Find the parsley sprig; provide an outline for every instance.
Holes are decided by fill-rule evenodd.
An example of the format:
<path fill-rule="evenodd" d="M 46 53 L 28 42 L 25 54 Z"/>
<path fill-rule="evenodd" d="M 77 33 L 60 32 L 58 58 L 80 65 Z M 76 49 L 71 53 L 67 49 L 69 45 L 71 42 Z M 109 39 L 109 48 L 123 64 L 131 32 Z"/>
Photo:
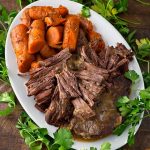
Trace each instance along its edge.
<path fill-rule="evenodd" d="M 67 150 L 71 148 L 73 144 L 72 134 L 71 133 L 68 129 L 62 128 L 58 130 L 58 131 L 54 133 L 54 139 L 49 136 L 46 128 L 39 128 L 30 118 L 24 111 L 20 116 L 20 118 L 19 118 L 16 126 L 19 130 L 20 134 L 24 139 L 26 144 L 28 145 L 31 150 L 42 150 L 43 147 L 44 149 L 44 145 L 47 149 L 48 150 Z"/>
<path fill-rule="evenodd" d="M 0 109 L 0 116 L 6 116 L 12 113 L 14 109 L 16 104 L 15 103 L 15 94 L 12 92 L 8 92 L 10 93 L 6 92 L 1 94 L 0 95 L 0 106 L 4 106 L 2 105 L 7 104 L 7 107 L 2 109 Z"/>
<path fill-rule="evenodd" d="M 132 83 L 134 83 L 138 80 L 136 79 L 139 79 L 139 75 L 133 70 L 130 70 L 127 72 L 125 72 L 124 76 L 132 81 Z"/>
<path fill-rule="evenodd" d="M 146 111 L 150 110 L 150 87 L 146 88 L 148 89 L 142 90 L 140 92 L 140 97 L 133 100 L 131 100 L 127 97 L 126 96 L 122 97 L 117 101 L 116 105 L 124 119 L 123 123 L 117 127 L 114 131 L 114 134 L 118 135 L 118 136 L 122 134 L 127 127 L 131 126 L 128 133 L 129 134 L 128 139 L 128 144 L 130 145 L 134 144 L 134 139 L 135 129 L 136 125 L 140 122 L 142 118 L 141 119 L 141 114 L 145 111 Z"/>

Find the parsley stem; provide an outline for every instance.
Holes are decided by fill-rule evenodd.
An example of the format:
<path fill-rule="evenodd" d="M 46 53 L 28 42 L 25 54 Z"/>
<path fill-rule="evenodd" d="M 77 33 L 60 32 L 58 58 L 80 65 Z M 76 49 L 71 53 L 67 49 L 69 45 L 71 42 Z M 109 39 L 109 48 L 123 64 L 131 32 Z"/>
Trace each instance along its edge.
<path fill-rule="evenodd" d="M 7 30 L 3 22 L 1 20 L 0 23 L 4 29 L 6 32 Z"/>
<path fill-rule="evenodd" d="M 149 117 L 150 117 L 150 114 L 146 115 L 141 119 L 143 119 Z"/>
<path fill-rule="evenodd" d="M 150 6 L 150 3 L 149 2 L 145 2 L 141 0 L 135 0 L 138 2 L 144 5 Z"/>
<path fill-rule="evenodd" d="M 139 22 L 137 22 L 125 19 L 118 16 L 119 19 L 126 22 L 133 24 L 137 24 L 135 25 L 142 24 Z"/>
<path fill-rule="evenodd" d="M 105 10 L 104 16 L 106 19 L 107 14 L 105 13 L 107 13 L 107 9 L 109 5 L 109 3 L 112 1 L 110 0 L 107 2 L 107 4 Z"/>
<path fill-rule="evenodd" d="M 147 64 L 147 72 L 150 73 L 150 61 L 142 59 L 138 57 L 137 58 L 137 59 L 143 62 L 146 62 Z"/>

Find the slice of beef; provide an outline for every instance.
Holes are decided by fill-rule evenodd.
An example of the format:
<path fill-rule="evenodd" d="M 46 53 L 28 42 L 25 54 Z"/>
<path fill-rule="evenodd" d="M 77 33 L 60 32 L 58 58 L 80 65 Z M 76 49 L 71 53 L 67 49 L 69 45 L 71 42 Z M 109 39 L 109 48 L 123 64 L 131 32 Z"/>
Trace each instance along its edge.
<path fill-rule="evenodd" d="M 113 68 L 114 66 L 115 68 L 120 59 L 119 56 L 115 55 L 111 55 L 113 56 L 110 56 L 107 66 L 108 71 L 109 70 Z"/>
<path fill-rule="evenodd" d="M 104 79 L 104 77 L 103 76 L 99 74 L 95 75 L 95 73 L 88 70 L 84 70 L 76 72 L 75 71 L 75 75 L 82 80 L 86 80 L 96 82 L 98 82 L 100 85 Z"/>
<path fill-rule="evenodd" d="M 32 88 L 37 87 L 38 84 L 46 81 L 46 80 L 54 78 L 54 74 L 55 75 L 53 71 L 48 71 L 50 72 L 46 74 L 46 75 L 39 78 L 37 78 L 33 79 L 33 78 L 29 80 L 26 84 L 26 85 L 28 88 Z"/>
<path fill-rule="evenodd" d="M 35 96 L 35 99 L 38 104 L 40 104 L 44 103 L 48 101 L 50 101 L 52 93 L 53 93 L 53 88 L 49 88 L 51 89 L 43 90 L 41 92 Z"/>
<path fill-rule="evenodd" d="M 57 54 L 52 57 L 49 58 L 43 61 L 41 61 L 40 65 L 43 66 L 52 66 L 59 63 L 59 62 L 69 59 L 72 55 L 69 51 L 68 47 L 67 49 L 66 47 L 65 49 L 61 51 Z"/>
<path fill-rule="evenodd" d="M 58 87 L 56 87 L 54 91 L 53 95 L 51 99 L 51 102 L 47 110 L 46 109 L 45 118 L 46 122 L 50 124 L 54 122 L 53 121 L 52 119 L 54 115 L 58 113 L 59 110 L 58 109 L 59 103 L 58 105 L 59 98 L 59 94 Z"/>
<path fill-rule="evenodd" d="M 40 104 L 36 103 L 35 106 L 38 110 L 44 113 L 45 113 L 47 108 L 49 107 L 50 103 L 51 102 L 48 102 Z"/>
<path fill-rule="evenodd" d="M 117 99 L 117 97 L 126 96 L 128 96 L 130 93 L 130 89 L 132 82 L 128 79 L 123 76 L 125 75 L 121 75 L 119 76 L 115 78 L 114 78 L 112 82 L 113 86 L 110 87 L 112 88 L 108 89 L 113 93 L 113 98 L 114 96 L 116 101 Z"/>
<path fill-rule="evenodd" d="M 78 87 L 77 80 L 73 72 L 71 72 L 67 69 L 65 69 L 62 73 L 65 80 L 66 80 L 67 84 L 71 86 L 74 90 L 75 92 L 76 90 L 76 92 L 80 97 L 81 95 L 81 94 Z"/>
<path fill-rule="evenodd" d="M 95 97 L 92 93 L 85 88 L 82 84 L 79 84 L 80 90 L 82 94 L 83 99 L 88 103 L 90 107 L 94 106 L 94 101 L 93 101 Z"/>
<path fill-rule="evenodd" d="M 72 102 L 75 109 L 74 110 L 73 115 L 76 117 L 82 119 L 80 120 L 85 120 L 94 116 L 95 116 L 95 113 L 88 105 L 82 98 L 77 98 L 72 101 Z"/>
<path fill-rule="evenodd" d="M 55 75 L 57 79 L 57 83 L 59 91 L 59 95 L 60 99 L 65 99 L 70 97 L 68 96 L 70 96 L 68 92 L 66 91 L 65 90 L 63 86 L 60 81 L 59 76 L 57 73 L 56 75 Z"/>
<path fill-rule="evenodd" d="M 37 78 L 38 78 L 42 79 L 40 78 L 44 77 L 51 72 L 51 75 L 52 73 L 54 77 L 54 74 L 61 72 L 63 68 L 64 64 L 66 64 L 66 59 L 65 59 L 61 61 L 52 66 L 48 66 L 48 67 L 43 66 L 41 67 L 42 69 L 38 71 L 33 74 L 32 75 L 30 78 L 31 81 L 35 80 L 33 79 L 37 80 Z"/>
<path fill-rule="evenodd" d="M 133 56 L 134 53 L 130 50 L 129 50 L 121 43 L 117 43 L 116 49 L 117 49 L 116 53 L 120 56 L 124 58 L 127 58 L 128 60 L 132 60 Z"/>
<path fill-rule="evenodd" d="M 113 68 L 109 70 L 109 72 L 118 71 L 116 70 L 123 66 L 125 65 L 125 67 L 127 63 L 128 65 L 129 61 L 129 60 L 125 58 L 120 61 L 115 65 L 114 66 Z"/>
<path fill-rule="evenodd" d="M 66 92 L 69 96 L 69 97 L 74 98 L 79 97 L 80 96 L 76 90 L 70 85 L 70 82 L 68 85 L 67 81 L 67 77 L 65 80 L 65 77 L 63 73 L 63 71 L 61 74 L 57 75 L 58 80 L 59 78 L 60 83 L 63 87 Z"/>
<path fill-rule="evenodd" d="M 102 75 L 105 79 L 107 79 L 109 75 L 107 70 L 96 66 L 92 64 L 85 62 L 84 61 L 84 65 L 88 71 L 89 69 L 90 72 L 94 72 L 93 73 Z"/>
<path fill-rule="evenodd" d="M 59 92 L 58 87 L 56 87 L 53 95 L 52 98 L 50 105 L 45 114 L 45 119 L 48 124 L 53 124 L 51 125 L 59 126 L 63 124 L 68 121 L 71 116 L 72 116 L 73 110 L 71 102 L 67 99 L 59 99 Z"/>
<path fill-rule="evenodd" d="M 54 78 L 47 78 L 41 82 L 37 83 L 36 86 L 32 87 L 33 86 L 29 87 L 28 86 L 28 90 L 27 88 L 28 92 L 28 96 L 36 95 L 46 87 L 50 85 L 52 86 L 54 82 Z"/>
<path fill-rule="evenodd" d="M 84 46 L 82 46 L 81 51 L 81 55 L 82 59 L 89 63 L 92 63 L 92 61 L 90 57 L 90 54 L 88 52 L 88 47 Z"/>
<path fill-rule="evenodd" d="M 81 81 L 83 86 L 92 93 L 95 97 L 94 101 L 95 100 L 96 100 L 97 95 L 99 95 L 104 91 L 105 85 L 101 85 L 97 82 L 87 81 L 88 80 L 83 80 Z"/>

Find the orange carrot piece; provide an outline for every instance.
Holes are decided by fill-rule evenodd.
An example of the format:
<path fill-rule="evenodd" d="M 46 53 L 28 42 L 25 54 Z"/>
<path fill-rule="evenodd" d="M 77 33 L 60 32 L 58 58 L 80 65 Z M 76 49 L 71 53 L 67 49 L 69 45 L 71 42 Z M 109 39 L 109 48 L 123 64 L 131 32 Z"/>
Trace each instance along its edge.
<path fill-rule="evenodd" d="M 41 54 L 43 58 L 48 58 L 56 54 L 56 51 L 48 46 L 46 43 L 40 52 L 40 54 Z"/>
<path fill-rule="evenodd" d="M 45 43 L 45 26 L 43 21 L 41 20 L 34 20 L 32 24 L 31 25 L 31 29 L 29 33 L 29 44 L 28 44 L 29 46 L 28 53 L 33 54 L 39 52 L 41 50 Z"/>
<path fill-rule="evenodd" d="M 34 6 L 30 8 L 29 11 L 29 16 L 34 20 L 40 19 L 44 19 L 46 17 L 50 15 L 48 14 L 51 14 L 55 12 L 54 8 L 50 6 Z"/>
<path fill-rule="evenodd" d="M 36 58 L 32 55 L 28 54 L 28 33 L 27 35 L 28 30 L 27 26 L 23 25 L 25 24 L 20 24 L 13 28 L 13 29 L 11 33 L 11 39 L 12 43 L 16 56 L 17 60 L 18 68 L 21 73 L 25 73 L 25 72 L 29 71 L 31 64 L 35 59 Z"/>
<path fill-rule="evenodd" d="M 67 17 L 67 20 L 65 24 L 64 31 L 63 46 L 63 48 L 67 48 L 67 47 L 69 48 L 71 52 L 75 51 L 77 43 L 77 41 L 79 30 L 79 26 L 80 22 L 79 18 L 75 15 L 71 15 Z"/>
<path fill-rule="evenodd" d="M 47 32 L 46 37 L 47 41 L 49 46 L 56 48 L 59 48 L 60 46 L 61 41 L 62 43 L 63 33 L 63 27 L 61 26 L 58 26 L 54 27 L 50 27 Z"/>
<path fill-rule="evenodd" d="M 31 65 L 30 71 L 32 71 L 40 67 L 39 62 L 37 61 L 33 61 Z"/>
<path fill-rule="evenodd" d="M 54 10 L 62 16 L 65 17 L 67 14 L 68 16 L 69 11 L 68 10 L 65 6 L 60 5 L 58 8 L 54 8 Z"/>
<path fill-rule="evenodd" d="M 45 22 L 47 26 L 57 26 L 64 23 L 66 20 L 66 19 L 61 17 L 61 16 L 57 14 L 54 14 L 49 17 L 45 17 Z"/>
<path fill-rule="evenodd" d="M 31 24 L 31 19 L 29 15 L 29 8 L 28 8 L 24 10 L 21 17 L 21 23 L 25 25 L 29 28 Z"/>

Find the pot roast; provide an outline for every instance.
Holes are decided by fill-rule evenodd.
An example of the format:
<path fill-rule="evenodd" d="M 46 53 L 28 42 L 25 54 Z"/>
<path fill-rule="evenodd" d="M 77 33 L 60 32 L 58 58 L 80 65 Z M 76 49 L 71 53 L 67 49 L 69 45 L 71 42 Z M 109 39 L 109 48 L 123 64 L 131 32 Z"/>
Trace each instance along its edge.
<path fill-rule="evenodd" d="M 72 132 L 76 137 L 80 137 L 86 139 L 90 139 L 101 138 L 112 133 L 113 129 L 117 126 L 122 123 L 122 118 L 119 113 L 115 105 L 115 103 L 120 96 L 129 96 L 130 90 L 131 82 L 122 75 L 128 70 L 128 64 L 132 59 L 133 53 L 129 50 L 122 44 L 118 43 L 116 47 L 99 47 L 99 42 L 103 41 L 101 38 L 90 41 L 86 36 L 86 32 L 80 28 L 77 45 L 77 49 L 76 53 L 70 53 L 68 48 L 62 50 L 56 55 L 45 60 L 40 62 L 40 67 L 30 72 L 30 79 L 26 84 L 29 97 L 30 96 L 34 96 L 36 102 L 35 107 L 45 114 L 45 119 L 47 123 L 55 126 L 60 127 L 67 126 Z"/>

